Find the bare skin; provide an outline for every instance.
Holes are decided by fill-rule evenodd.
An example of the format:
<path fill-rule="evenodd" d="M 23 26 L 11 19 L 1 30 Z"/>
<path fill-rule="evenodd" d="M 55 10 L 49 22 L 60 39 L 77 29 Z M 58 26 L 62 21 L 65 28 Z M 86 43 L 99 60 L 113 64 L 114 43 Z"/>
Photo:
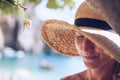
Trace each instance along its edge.
<path fill-rule="evenodd" d="M 88 39 L 82 36 L 79 36 L 75 37 L 75 44 L 78 51 L 82 57 L 84 62 L 84 63 L 88 69 L 85 71 L 72 75 L 66 77 L 61 80 L 113 80 L 113 75 L 112 77 L 113 71 L 113 69 L 115 61 L 112 59 L 107 55 L 105 53 L 102 49 L 99 48 L 93 43 Z"/>

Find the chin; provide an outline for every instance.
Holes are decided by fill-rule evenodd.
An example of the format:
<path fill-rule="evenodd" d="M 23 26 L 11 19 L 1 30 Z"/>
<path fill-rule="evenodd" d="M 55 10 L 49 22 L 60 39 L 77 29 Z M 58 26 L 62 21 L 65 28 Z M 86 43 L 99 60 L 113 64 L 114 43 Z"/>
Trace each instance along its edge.
<path fill-rule="evenodd" d="M 84 62 L 85 66 L 89 69 L 94 69 L 99 67 L 99 64 L 94 62 Z"/>

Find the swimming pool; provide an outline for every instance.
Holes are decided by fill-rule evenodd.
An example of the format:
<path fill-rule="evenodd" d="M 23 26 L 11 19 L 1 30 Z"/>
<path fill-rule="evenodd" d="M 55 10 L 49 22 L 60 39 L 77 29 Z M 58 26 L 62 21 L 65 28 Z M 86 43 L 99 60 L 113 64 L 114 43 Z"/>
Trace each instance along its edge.
<path fill-rule="evenodd" d="M 83 64 L 82 59 L 79 57 L 68 57 L 56 55 L 46 55 L 42 54 L 44 55 L 36 54 L 26 54 L 25 56 L 20 58 L 14 57 L 4 57 L 0 58 L 0 77 L 6 76 L 7 74 L 7 78 L 8 77 L 12 76 L 14 79 L 12 80 L 60 80 L 61 77 L 72 74 L 85 70 L 86 68 Z M 6 79 L 0 78 L 0 80 L 4 80 Z M 46 66 L 47 64 L 48 68 Z"/>

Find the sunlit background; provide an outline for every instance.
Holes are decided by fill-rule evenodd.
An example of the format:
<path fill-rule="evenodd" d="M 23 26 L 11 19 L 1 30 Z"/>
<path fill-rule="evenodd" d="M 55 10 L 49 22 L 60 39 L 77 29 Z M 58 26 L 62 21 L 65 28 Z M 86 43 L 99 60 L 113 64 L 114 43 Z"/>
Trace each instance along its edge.
<path fill-rule="evenodd" d="M 76 11 L 79 6 L 84 0 L 74 0 L 75 2 L 75 6 L 72 8 L 65 6 L 64 9 L 59 9 L 61 8 L 55 9 L 51 9 L 46 7 L 47 1 L 49 0 L 42 0 L 39 4 L 34 7 L 32 5 L 28 4 L 26 4 L 28 10 L 27 14 L 30 20 L 32 20 L 32 26 L 30 29 L 26 28 L 24 30 L 24 28 L 21 21 L 21 15 L 19 12 L 18 17 L 17 17 L 13 15 L 9 14 L 3 17 L 0 13 L 0 80 L 59 80 L 63 77 L 67 75 L 68 75 L 80 72 L 86 69 L 80 57 L 73 57 L 63 56 L 52 50 L 46 45 L 42 39 L 40 32 L 40 28 L 43 21 L 50 19 L 56 19 L 65 21 L 71 24 L 74 24 L 74 16 Z M 59 0 L 59 3 L 61 4 L 63 3 Z"/>

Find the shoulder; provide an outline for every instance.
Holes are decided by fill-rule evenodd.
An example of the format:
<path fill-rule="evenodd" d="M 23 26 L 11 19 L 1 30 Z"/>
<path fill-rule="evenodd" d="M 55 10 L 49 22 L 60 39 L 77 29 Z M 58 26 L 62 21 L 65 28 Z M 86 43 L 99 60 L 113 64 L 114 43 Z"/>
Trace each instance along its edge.
<path fill-rule="evenodd" d="M 67 76 L 61 79 L 62 80 L 84 80 L 86 76 L 86 71 L 85 71 L 75 74 Z"/>

